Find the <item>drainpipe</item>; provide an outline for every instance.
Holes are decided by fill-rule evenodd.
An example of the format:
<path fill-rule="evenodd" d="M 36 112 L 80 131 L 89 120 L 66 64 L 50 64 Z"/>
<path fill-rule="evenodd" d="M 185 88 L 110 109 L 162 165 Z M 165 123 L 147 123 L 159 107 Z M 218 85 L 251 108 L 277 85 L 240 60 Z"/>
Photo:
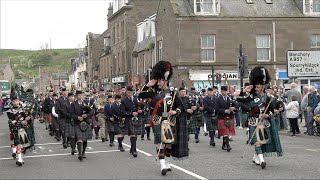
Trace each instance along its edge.
<path fill-rule="evenodd" d="M 274 58 L 273 56 L 274 62 L 274 69 L 273 67 L 274 71 L 276 71 L 277 67 L 276 64 L 276 43 L 275 39 L 276 41 L 275 36 L 275 22 L 272 22 L 273 30 L 273 50 L 274 54 L 273 52 Z M 275 72 L 274 74 L 276 77 L 276 73 L 278 72 Z M 277 82 L 273 83 L 276 84 L 277 84 Z"/>

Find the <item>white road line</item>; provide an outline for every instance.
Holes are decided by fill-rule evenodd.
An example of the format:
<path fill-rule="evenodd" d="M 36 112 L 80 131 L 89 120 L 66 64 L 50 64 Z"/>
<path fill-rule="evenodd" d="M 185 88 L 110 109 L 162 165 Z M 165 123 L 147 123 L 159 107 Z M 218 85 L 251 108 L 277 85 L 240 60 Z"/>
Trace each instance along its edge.
<path fill-rule="evenodd" d="M 63 156 L 72 155 L 69 153 L 64 153 L 62 154 L 51 154 L 43 155 L 27 156 L 23 156 L 24 159 L 29 158 L 45 157 L 52 157 L 59 156 Z M 85 152 L 88 154 L 106 153 L 111 152 L 119 152 L 119 150 L 110 150 L 106 151 L 99 151 Z M 5 160 L 14 159 L 11 157 L 7 158 L 0 158 L 0 160 Z M 128 150 L 130 149 L 125 149 Z"/>
<path fill-rule="evenodd" d="M 207 180 L 207 178 L 205 178 L 190 171 L 180 167 L 173 164 L 170 164 L 170 166 L 175 168 L 186 173 L 187 174 L 188 174 L 198 179 L 205 180 Z"/>
<path fill-rule="evenodd" d="M 190 171 L 176 165 L 172 164 L 170 164 L 170 166 L 175 168 L 181 171 L 194 177 L 198 179 L 205 180 L 207 180 L 207 178 L 205 178 Z M 141 150 L 137 149 L 137 151 L 142 153 L 143 154 L 144 154 L 149 157 L 152 157 L 152 155 L 148 153 Z M 128 145 L 129 144 L 121 143 L 124 145 L 128 147 L 132 147 Z M 115 141 L 117 141 L 116 139 Z"/>
<path fill-rule="evenodd" d="M 40 146 L 55 145 L 60 145 L 61 144 L 62 145 L 61 141 L 60 143 L 47 143 L 39 144 L 35 144 L 35 146 Z M 0 149 L 7 148 L 11 148 L 11 146 L 0 146 Z M 100 141 L 101 143 L 101 140 L 91 140 L 87 142 L 99 142 Z"/>
<path fill-rule="evenodd" d="M 137 149 L 137 151 L 149 157 L 153 156 L 152 155 L 139 149 Z M 131 148 L 131 146 L 125 143 L 122 143 L 123 145 L 128 147 Z M 117 140 L 114 141 L 119 142 Z"/>
<path fill-rule="evenodd" d="M 306 149 L 306 150 L 314 152 L 316 152 L 320 151 L 320 149 Z"/>

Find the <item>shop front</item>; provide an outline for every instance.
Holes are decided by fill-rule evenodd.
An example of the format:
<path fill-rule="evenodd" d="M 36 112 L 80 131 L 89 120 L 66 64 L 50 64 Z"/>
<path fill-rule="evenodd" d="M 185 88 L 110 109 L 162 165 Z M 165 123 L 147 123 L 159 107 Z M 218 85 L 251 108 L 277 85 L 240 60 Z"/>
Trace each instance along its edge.
<path fill-rule="evenodd" d="M 237 71 L 223 70 L 216 70 L 213 77 L 214 79 L 214 85 L 218 87 L 222 86 L 227 85 L 231 87 L 236 87 L 236 89 L 239 89 L 240 85 L 240 80 Z M 189 78 L 195 88 L 200 91 L 200 90 L 204 88 L 211 87 L 212 85 L 212 71 L 210 70 L 189 70 Z M 244 79 L 244 82 L 248 81 L 248 79 Z"/>

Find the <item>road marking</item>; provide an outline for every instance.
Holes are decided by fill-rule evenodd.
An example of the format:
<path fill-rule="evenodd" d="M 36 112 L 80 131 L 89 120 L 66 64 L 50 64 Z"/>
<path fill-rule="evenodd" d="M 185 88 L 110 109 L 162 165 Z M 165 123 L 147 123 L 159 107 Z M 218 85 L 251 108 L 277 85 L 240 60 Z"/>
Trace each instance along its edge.
<path fill-rule="evenodd" d="M 205 178 L 190 171 L 176 165 L 172 164 L 170 164 L 170 166 L 175 168 L 181 171 L 194 177 L 198 179 L 205 180 L 207 180 L 207 178 Z M 152 155 L 148 153 L 141 150 L 137 149 L 137 151 L 142 153 L 143 154 L 144 154 L 149 157 L 152 157 Z M 128 147 L 132 147 L 130 145 L 123 143 L 122 144 Z M 115 141 L 117 141 L 116 139 Z"/>
<path fill-rule="evenodd" d="M 139 149 L 136 149 L 137 151 L 149 157 L 153 156 L 152 155 Z M 131 148 L 131 146 L 125 143 L 122 143 L 123 145 L 128 147 Z M 119 142 L 117 140 L 114 141 Z"/>
<path fill-rule="evenodd" d="M 173 164 L 170 164 L 170 166 L 175 168 L 186 173 L 187 174 L 188 174 L 198 179 L 205 180 L 207 180 L 207 178 L 205 178 L 190 171 L 180 167 Z"/>
<path fill-rule="evenodd" d="M 314 152 L 316 152 L 320 151 L 320 149 L 306 149 L 306 150 Z"/>
<path fill-rule="evenodd" d="M 35 146 L 40 146 L 55 145 L 60 145 L 61 144 L 62 145 L 61 141 L 60 143 L 47 143 L 39 144 L 35 144 Z M 0 149 L 7 148 L 11 148 L 11 146 L 0 146 Z M 87 142 L 99 142 L 100 141 L 101 143 L 101 140 L 91 140 Z"/>
<path fill-rule="evenodd" d="M 23 156 L 24 159 L 29 158 L 45 157 L 52 157 L 59 156 L 63 156 L 72 155 L 69 153 L 64 153 L 62 154 L 51 154 L 43 155 L 27 156 Z M 86 154 L 93 154 L 102 153 L 115 152 L 119 152 L 119 150 L 109 150 L 107 151 L 98 151 L 86 152 Z M 8 158 L 0 158 L 0 160 L 10 160 L 11 158 L 11 160 L 14 158 L 10 157 Z M 130 149 L 125 149 L 128 150 Z"/>

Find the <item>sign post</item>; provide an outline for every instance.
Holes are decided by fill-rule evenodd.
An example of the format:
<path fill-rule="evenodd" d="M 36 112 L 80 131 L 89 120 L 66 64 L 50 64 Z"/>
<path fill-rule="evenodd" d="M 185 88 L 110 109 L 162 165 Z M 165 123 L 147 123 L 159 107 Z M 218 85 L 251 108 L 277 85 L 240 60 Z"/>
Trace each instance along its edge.
<path fill-rule="evenodd" d="M 320 51 L 298 51 L 291 50 L 287 51 L 287 67 L 288 77 L 292 78 L 297 77 L 316 77 L 320 76 Z"/>

